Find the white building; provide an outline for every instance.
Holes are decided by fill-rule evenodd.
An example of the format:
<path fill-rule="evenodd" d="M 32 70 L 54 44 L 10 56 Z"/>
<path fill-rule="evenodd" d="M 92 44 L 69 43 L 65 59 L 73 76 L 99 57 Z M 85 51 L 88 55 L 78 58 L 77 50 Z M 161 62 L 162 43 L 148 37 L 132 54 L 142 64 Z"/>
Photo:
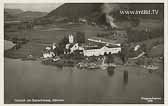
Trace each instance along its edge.
<path fill-rule="evenodd" d="M 56 43 L 52 43 L 54 44 L 51 46 L 47 46 L 43 52 L 42 56 L 43 54 L 43 58 L 51 58 L 57 55 L 52 51 L 56 48 Z"/>
<path fill-rule="evenodd" d="M 82 50 L 85 57 L 86 56 L 98 56 L 108 54 L 112 54 L 119 53 L 121 50 L 120 44 L 110 44 L 108 43 L 107 45 L 107 42 L 103 42 L 103 44 L 102 41 L 98 41 L 99 43 L 101 43 L 105 46 L 97 47 L 99 46 L 85 47 L 79 46 L 79 44 L 77 43 L 72 43 L 66 44 L 65 48 L 67 49 L 64 51 L 64 54 L 70 54 L 77 50 Z M 97 39 L 96 41 L 95 39 L 94 42 L 97 42 Z M 93 41 L 91 38 L 90 40 L 91 40 Z"/>
<path fill-rule="evenodd" d="M 87 23 L 87 20 L 83 18 L 79 18 L 79 22 L 82 23 Z"/>
<path fill-rule="evenodd" d="M 49 51 L 50 49 L 51 51 L 51 47 L 47 46 L 49 47 L 44 48 Z"/>
<path fill-rule="evenodd" d="M 70 53 L 74 52 L 76 50 L 84 50 L 84 48 L 79 46 L 78 43 L 74 44 L 70 49 Z"/>
<path fill-rule="evenodd" d="M 53 51 L 56 47 L 56 43 L 53 43 L 52 47 Z"/>
<path fill-rule="evenodd" d="M 134 47 L 134 51 L 137 51 L 140 47 L 140 45 L 137 45 Z"/>
<path fill-rule="evenodd" d="M 55 56 L 54 52 L 45 52 L 47 53 L 43 53 L 43 58 L 51 58 Z"/>
<path fill-rule="evenodd" d="M 84 50 L 84 48 L 78 45 L 80 44 L 76 43 L 74 44 L 66 44 L 65 48 L 66 48 L 67 51 L 69 49 L 71 51 L 68 52 L 63 53 L 65 54 L 70 54 L 74 52 L 76 50 Z"/>
<path fill-rule="evenodd" d="M 121 51 L 121 47 L 110 48 L 110 47 L 103 46 L 102 48 L 90 49 L 86 49 L 82 52 L 84 52 L 84 56 L 98 56 L 108 54 L 112 54 L 119 53 Z"/>

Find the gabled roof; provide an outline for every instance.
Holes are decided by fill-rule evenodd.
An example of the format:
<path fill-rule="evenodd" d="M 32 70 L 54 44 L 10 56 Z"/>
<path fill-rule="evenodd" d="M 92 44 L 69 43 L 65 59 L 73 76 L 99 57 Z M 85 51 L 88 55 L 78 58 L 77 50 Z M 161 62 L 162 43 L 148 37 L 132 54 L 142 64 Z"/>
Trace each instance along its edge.
<path fill-rule="evenodd" d="M 101 49 L 102 47 L 113 48 L 119 48 L 120 46 L 109 44 L 110 45 L 103 44 L 99 44 L 99 45 L 92 47 L 94 46 L 89 47 L 85 47 L 84 46 L 85 50 L 97 49 Z"/>

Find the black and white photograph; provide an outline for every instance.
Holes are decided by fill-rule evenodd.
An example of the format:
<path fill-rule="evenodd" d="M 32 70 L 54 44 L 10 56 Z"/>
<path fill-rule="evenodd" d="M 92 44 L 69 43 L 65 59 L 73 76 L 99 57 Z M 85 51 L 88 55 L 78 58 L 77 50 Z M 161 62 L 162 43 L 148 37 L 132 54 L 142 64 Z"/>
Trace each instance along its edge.
<path fill-rule="evenodd" d="M 18 3 L 4 3 L 4 52 L 4 80 L 4 104 L 164 104 L 164 92 L 164 42 L 164 3 L 145 3 L 141 2 L 137 3 L 120 3 L 96 2 L 92 3 L 88 2 L 79 3 L 79 2 L 72 3 L 68 2 L 58 3 Z"/>

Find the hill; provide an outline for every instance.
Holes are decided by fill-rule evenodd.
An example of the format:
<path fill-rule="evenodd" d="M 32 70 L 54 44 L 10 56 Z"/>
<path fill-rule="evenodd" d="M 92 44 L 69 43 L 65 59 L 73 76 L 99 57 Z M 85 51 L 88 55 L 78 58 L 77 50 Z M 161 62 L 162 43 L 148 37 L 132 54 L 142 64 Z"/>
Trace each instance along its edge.
<path fill-rule="evenodd" d="M 7 12 L 4 12 L 4 21 L 11 21 L 16 20 L 16 17 L 12 15 Z"/>
<path fill-rule="evenodd" d="M 113 18 L 108 20 L 119 21 L 138 21 L 136 20 L 140 18 L 151 19 L 158 19 L 163 20 L 163 13 L 164 5 L 160 3 L 152 3 L 154 4 L 148 3 L 110 3 L 106 4 L 100 3 L 66 3 L 62 5 L 49 13 L 44 17 L 37 21 L 43 20 L 41 21 L 48 21 L 45 23 L 52 23 L 58 20 L 59 19 L 71 21 L 76 21 L 80 18 L 84 18 L 88 20 L 89 21 L 93 21 L 99 24 L 107 24 L 111 23 L 107 21 L 107 14 L 108 15 Z M 159 10 L 159 14 L 157 15 L 153 14 L 147 15 L 122 15 L 120 14 L 120 10 L 155 10 L 153 9 Z"/>
<path fill-rule="evenodd" d="M 47 13 L 47 12 L 31 11 L 26 11 L 24 12 L 23 12 L 17 15 L 17 18 L 20 20 L 30 20 L 41 17 L 45 16 Z"/>
<path fill-rule="evenodd" d="M 13 9 L 5 8 L 4 11 L 9 14 L 12 15 L 16 15 L 21 13 L 24 12 L 23 10 L 19 9 Z"/>
<path fill-rule="evenodd" d="M 50 12 L 46 17 L 75 17 L 73 18 L 78 17 L 78 18 L 80 17 L 84 17 L 93 15 L 93 13 L 95 14 L 96 12 L 100 12 L 101 10 L 100 8 L 102 4 L 96 3 L 93 4 L 92 2 L 91 4 L 89 3 L 68 3 L 64 4 L 56 9 Z"/>
<path fill-rule="evenodd" d="M 42 17 L 48 14 L 47 13 L 47 12 L 32 11 L 24 11 L 20 9 L 11 9 L 5 8 L 4 11 L 4 20 L 7 21 L 23 21 L 32 20 L 37 18 Z"/>

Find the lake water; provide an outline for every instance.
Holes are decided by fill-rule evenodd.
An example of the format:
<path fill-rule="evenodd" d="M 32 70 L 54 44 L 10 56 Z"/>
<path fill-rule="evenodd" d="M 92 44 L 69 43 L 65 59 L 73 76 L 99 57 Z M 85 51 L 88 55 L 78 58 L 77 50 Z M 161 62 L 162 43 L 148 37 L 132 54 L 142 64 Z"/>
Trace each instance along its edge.
<path fill-rule="evenodd" d="M 94 70 L 81 70 L 74 67 L 66 67 L 60 68 L 53 66 L 47 66 L 42 64 L 38 61 L 23 61 L 19 59 L 13 59 L 5 58 L 5 67 L 4 74 L 5 72 L 5 77 L 4 81 L 5 85 L 4 91 L 5 95 L 4 99 L 6 103 L 30 103 L 32 102 L 19 101 L 21 102 L 16 102 L 17 99 L 23 100 L 24 99 L 62 99 L 65 101 L 49 102 L 52 103 L 149 103 L 146 101 L 140 98 L 143 97 L 149 98 L 154 97 L 161 98 L 162 100 L 156 100 L 152 103 L 163 103 L 163 96 L 164 96 L 163 90 L 164 88 L 163 77 L 154 72 L 152 73 L 145 70 L 141 68 L 129 67 L 121 67 L 114 69 L 116 70 L 111 69 L 105 70 L 98 69 Z M 40 103 L 46 103 L 45 101 Z"/>

